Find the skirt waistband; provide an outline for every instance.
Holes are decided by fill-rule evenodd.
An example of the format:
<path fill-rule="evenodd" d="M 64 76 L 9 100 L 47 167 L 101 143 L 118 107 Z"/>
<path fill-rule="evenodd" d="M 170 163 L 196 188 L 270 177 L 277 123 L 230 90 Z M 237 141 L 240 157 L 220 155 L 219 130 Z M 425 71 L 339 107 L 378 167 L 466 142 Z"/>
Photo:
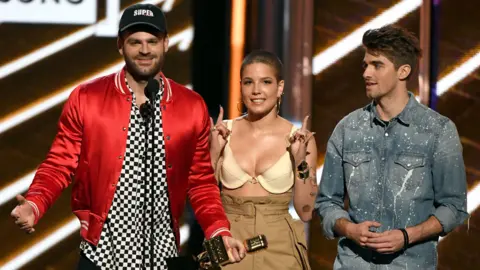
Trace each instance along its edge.
<path fill-rule="evenodd" d="M 238 214 L 248 216 L 255 216 L 259 212 L 264 215 L 281 215 L 288 214 L 289 206 L 290 202 L 292 199 L 292 194 L 290 193 L 278 195 L 274 195 L 258 197 L 240 197 L 229 195 L 222 193 L 221 196 L 222 202 L 226 213 L 231 214 Z"/>

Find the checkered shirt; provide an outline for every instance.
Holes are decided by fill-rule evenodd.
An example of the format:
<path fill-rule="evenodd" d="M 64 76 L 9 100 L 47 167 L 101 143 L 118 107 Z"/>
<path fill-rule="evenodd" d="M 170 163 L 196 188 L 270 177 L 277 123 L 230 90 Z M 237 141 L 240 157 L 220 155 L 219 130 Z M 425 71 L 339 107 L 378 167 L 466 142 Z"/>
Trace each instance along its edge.
<path fill-rule="evenodd" d="M 132 103 L 125 156 L 122 169 L 107 220 L 103 226 L 99 241 L 96 247 L 85 241 L 81 241 L 80 248 L 87 258 L 103 269 L 167 269 L 165 259 L 177 256 L 177 248 L 175 242 L 175 237 L 171 224 L 165 160 L 165 144 L 163 138 L 162 114 L 159 104 L 163 94 L 164 82 L 160 80 L 161 86 L 156 98 L 155 113 L 154 143 L 155 147 L 154 178 L 154 186 L 155 196 L 153 217 L 151 207 L 152 199 L 151 176 L 151 121 L 146 121 L 142 117 L 136 103 L 136 98 L 132 90 L 128 87 L 132 95 Z M 154 221 L 154 247 L 150 244 L 152 217 Z M 150 248 L 154 248 L 154 268 L 150 264 Z M 145 122 L 148 126 L 148 139 L 145 138 Z M 148 151 L 144 150 L 148 147 Z"/>

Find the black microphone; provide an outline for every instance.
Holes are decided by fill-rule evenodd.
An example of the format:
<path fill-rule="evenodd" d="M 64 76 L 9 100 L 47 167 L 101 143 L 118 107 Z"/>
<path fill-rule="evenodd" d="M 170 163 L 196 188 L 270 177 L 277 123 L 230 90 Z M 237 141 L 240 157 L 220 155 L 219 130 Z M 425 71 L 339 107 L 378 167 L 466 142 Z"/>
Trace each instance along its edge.
<path fill-rule="evenodd" d="M 151 119 L 149 118 L 154 115 L 154 110 L 153 110 L 155 101 L 156 94 L 158 93 L 159 89 L 159 81 L 153 78 L 150 78 L 145 88 L 144 87 L 144 92 L 146 96 L 150 101 L 150 103 L 146 102 L 141 105 L 140 108 L 140 113 L 142 117 L 146 120 L 147 120 Z"/>
<path fill-rule="evenodd" d="M 150 181 L 151 189 L 151 205 L 150 236 L 150 249 L 149 247 L 150 255 L 150 267 L 154 268 L 154 247 L 155 243 L 154 238 L 154 233 L 155 229 L 154 222 L 154 213 L 155 189 L 154 185 L 155 181 L 154 177 L 155 169 L 155 142 L 154 138 L 155 122 L 155 111 L 156 103 L 155 99 L 160 87 L 159 81 L 151 77 L 148 81 L 146 86 L 144 90 L 145 96 L 149 99 L 150 103 L 145 103 L 140 107 L 142 116 L 142 106 L 144 112 L 150 116 L 146 120 L 145 124 L 146 128 L 145 130 L 146 142 L 148 142 L 148 122 L 150 122 L 151 128 L 151 158 L 150 163 L 151 177 Z M 148 146 L 147 144 L 145 149 L 147 152 Z M 146 192 L 144 196 L 148 196 Z M 152 121 L 149 121 L 150 117 Z"/>
<path fill-rule="evenodd" d="M 156 95 L 159 91 L 160 86 L 158 80 L 154 79 L 155 78 L 150 78 L 144 90 L 144 92 L 146 96 L 150 101 L 153 105 L 154 103 L 154 102 Z"/>
<path fill-rule="evenodd" d="M 147 101 L 140 106 L 140 113 L 143 119 L 145 120 L 149 120 L 150 117 L 153 113 L 152 106 Z"/>

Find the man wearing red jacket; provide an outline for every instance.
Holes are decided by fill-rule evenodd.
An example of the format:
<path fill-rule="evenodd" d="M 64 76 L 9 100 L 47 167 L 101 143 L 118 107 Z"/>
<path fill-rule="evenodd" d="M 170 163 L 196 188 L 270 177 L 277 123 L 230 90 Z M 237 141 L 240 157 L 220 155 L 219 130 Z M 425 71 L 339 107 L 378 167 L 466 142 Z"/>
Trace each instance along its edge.
<path fill-rule="evenodd" d="M 79 269 L 166 269 L 166 259 L 177 256 L 179 245 L 179 219 L 182 214 L 187 195 L 207 238 L 221 235 L 226 246 L 230 252 L 231 262 L 240 261 L 245 255 L 245 249 L 241 242 L 231 237 L 228 221 L 223 210 L 209 155 L 210 120 L 205 103 L 198 94 L 166 78 L 161 72 L 168 47 L 166 20 L 162 11 L 154 5 L 135 4 L 126 9 L 120 21 L 118 40 L 118 50 L 125 60 L 125 67 L 117 73 L 95 79 L 78 86 L 71 94 L 65 105 L 59 121 L 58 131 L 47 157 L 39 167 L 32 183 L 25 196 L 17 195 L 19 204 L 12 212 L 16 224 L 29 233 L 34 231 L 34 226 L 74 178 L 71 203 L 73 211 L 80 221 L 82 241 L 80 245 L 81 253 Z M 150 118 L 146 118 L 143 109 L 151 103 L 143 91 L 152 77 L 159 82 L 158 90 L 150 111 Z M 156 157 L 152 166 L 152 151 Z M 152 129 L 152 117 L 155 123 Z"/>

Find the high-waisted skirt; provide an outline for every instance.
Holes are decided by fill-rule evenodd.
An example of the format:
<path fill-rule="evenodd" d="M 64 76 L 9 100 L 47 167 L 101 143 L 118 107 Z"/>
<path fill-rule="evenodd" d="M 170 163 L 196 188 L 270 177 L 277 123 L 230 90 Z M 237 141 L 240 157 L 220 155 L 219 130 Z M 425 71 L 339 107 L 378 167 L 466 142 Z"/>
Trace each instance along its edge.
<path fill-rule="evenodd" d="M 230 270 L 257 270 L 311 269 L 308 262 L 306 236 L 303 222 L 299 220 L 293 220 L 288 211 L 290 202 L 292 199 L 292 193 L 259 197 L 238 197 L 229 195 L 222 193 L 222 201 L 227 216 L 231 224 L 231 232 L 234 237 L 242 241 L 260 234 L 265 235 L 268 243 L 268 248 L 251 253 L 247 253 L 246 257 L 239 263 L 226 265 L 221 269 Z"/>

